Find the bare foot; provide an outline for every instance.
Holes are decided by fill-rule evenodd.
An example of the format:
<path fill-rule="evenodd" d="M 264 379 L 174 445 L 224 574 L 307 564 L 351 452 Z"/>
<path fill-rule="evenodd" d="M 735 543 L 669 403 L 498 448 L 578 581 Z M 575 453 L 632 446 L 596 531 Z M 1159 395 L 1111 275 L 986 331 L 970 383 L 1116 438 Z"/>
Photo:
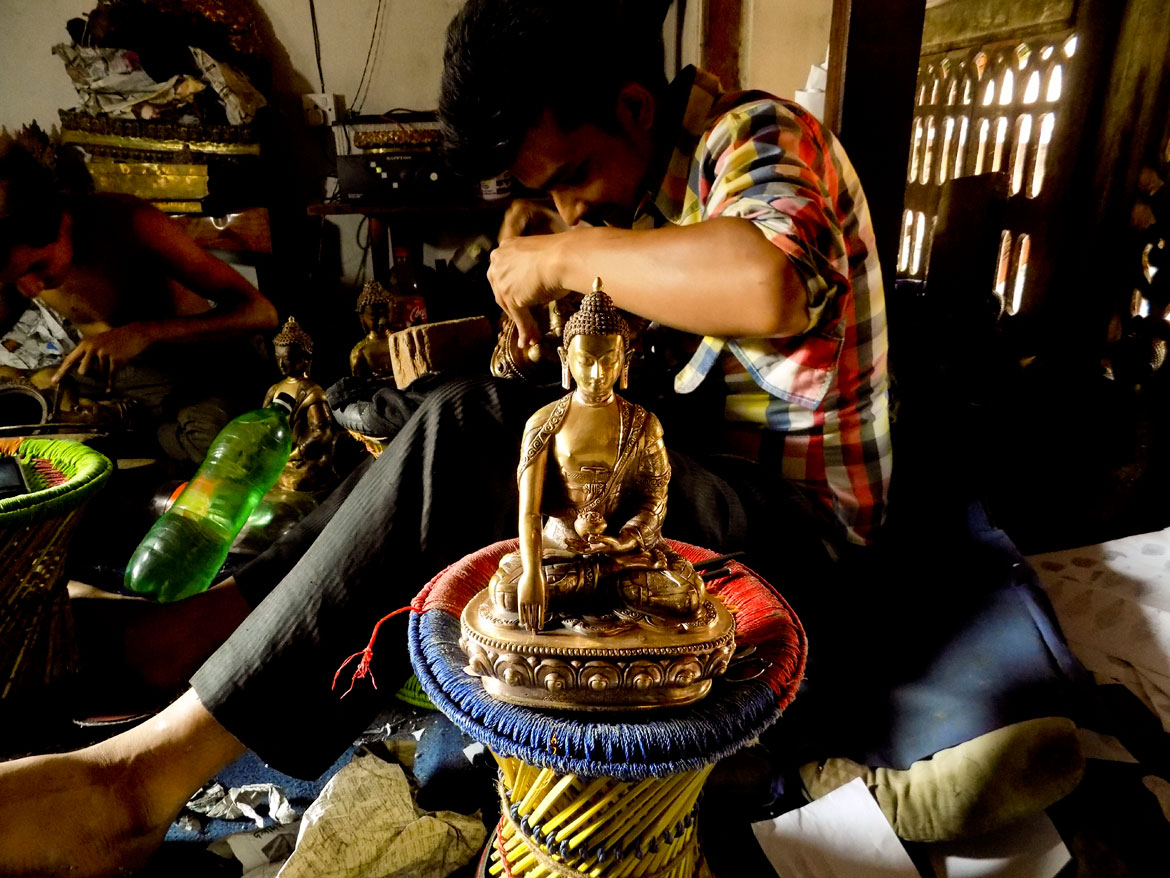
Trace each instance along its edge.
<path fill-rule="evenodd" d="M 190 691 L 157 716 L 118 736 L 74 753 L 34 756 L 0 764 L 0 876 L 96 876 L 129 874 L 144 863 L 163 840 L 169 826 L 192 793 L 213 774 L 243 753 L 245 747 L 212 718 Z"/>
<path fill-rule="evenodd" d="M 72 754 L 29 757 L 0 765 L 0 812 L 3 816 L 3 828 L 0 832 L 0 875 L 40 876 L 128 874 L 144 864 L 161 842 L 174 815 L 158 814 L 145 802 L 130 773 L 121 770 L 115 765 L 102 765 L 84 751 Z"/>

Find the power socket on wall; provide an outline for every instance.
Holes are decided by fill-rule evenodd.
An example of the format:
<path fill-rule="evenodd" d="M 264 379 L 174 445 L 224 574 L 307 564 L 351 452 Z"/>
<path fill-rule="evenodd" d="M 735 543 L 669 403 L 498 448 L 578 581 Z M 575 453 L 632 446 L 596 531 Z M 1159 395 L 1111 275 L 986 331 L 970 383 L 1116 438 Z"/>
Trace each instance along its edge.
<path fill-rule="evenodd" d="M 344 114 L 345 107 L 343 95 L 335 94 L 304 94 L 302 98 L 302 104 L 304 120 L 307 126 L 323 126 L 336 124 Z"/>

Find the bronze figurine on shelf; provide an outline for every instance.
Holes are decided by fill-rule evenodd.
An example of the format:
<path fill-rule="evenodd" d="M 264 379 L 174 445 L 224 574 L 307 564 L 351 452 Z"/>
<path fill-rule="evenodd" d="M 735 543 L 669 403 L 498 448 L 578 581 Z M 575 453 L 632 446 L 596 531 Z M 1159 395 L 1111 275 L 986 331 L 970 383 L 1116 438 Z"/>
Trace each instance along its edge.
<path fill-rule="evenodd" d="M 388 290 L 379 281 L 369 281 L 363 287 L 356 304 L 362 328 L 366 335 L 355 345 L 350 354 L 350 373 L 356 377 L 393 379 L 390 337 L 393 333 L 393 300 Z"/>
<path fill-rule="evenodd" d="M 233 543 L 231 550 L 235 554 L 252 555 L 261 553 L 313 510 L 323 496 L 335 487 L 338 480 L 334 462 L 340 432 L 334 423 L 332 413 L 323 388 L 309 377 L 312 362 L 313 340 L 293 317 L 289 317 L 281 330 L 273 339 L 274 355 L 284 379 L 268 388 L 263 405 L 268 406 L 278 393 L 285 393 L 294 399 L 294 405 L 289 415 L 293 438 L 289 458 L 276 483 L 262 498 Z"/>
<path fill-rule="evenodd" d="M 286 393 L 296 401 L 290 415 L 293 443 L 289 459 L 276 484 L 277 489 L 310 493 L 322 493 L 334 487 L 333 455 L 338 434 L 324 389 L 309 376 L 312 362 L 313 341 L 293 316 L 289 318 L 273 341 L 276 362 L 284 378 L 268 389 L 264 401 L 266 407 L 278 393 Z"/>
<path fill-rule="evenodd" d="M 662 539 L 670 469 L 658 418 L 613 392 L 627 372 L 630 329 L 597 281 L 577 312 L 565 324 L 560 352 L 566 389 L 576 382 L 573 392 L 536 412 L 526 424 L 519 467 L 519 551 L 505 555 L 486 589 L 470 602 L 463 616 L 463 639 L 471 671 L 481 676 L 490 694 L 515 702 L 589 708 L 687 703 L 703 696 L 731 655 L 733 625 L 727 609 L 707 596 L 703 582 L 690 563 Z M 554 665 L 561 672 L 547 676 Z"/>

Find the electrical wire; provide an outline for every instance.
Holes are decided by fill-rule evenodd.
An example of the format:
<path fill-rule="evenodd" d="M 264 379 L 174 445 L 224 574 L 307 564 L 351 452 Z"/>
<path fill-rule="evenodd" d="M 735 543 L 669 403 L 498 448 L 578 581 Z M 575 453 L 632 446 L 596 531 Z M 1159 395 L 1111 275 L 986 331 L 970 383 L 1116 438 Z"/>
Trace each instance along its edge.
<path fill-rule="evenodd" d="M 315 0 L 309 0 L 309 5 L 314 43 L 315 58 L 320 82 L 321 93 L 325 94 L 325 82 L 323 72 L 321 46 L 317 19 L 315 7 Z"/>
<path fill-rule="evenodd" d="M 381 25 L 384 21 L 384 0 L 378 0 L 376 8 L 375 18 L 369 46 L 358 86 L 354 93 L 353 110 L 353 115 L 359 115 L 363 107 L 373 79 L 372 72 L 373 68 L 376 64 L 376 56 L 375 49 L 377 45 Z M 366 93 L 362 94 L 363 85 Z M 371 58 L 375 60 L 371 65 Z"/>
<path fill-rule="evenodd" d="M 361 250 L 361 260 L 352 286 L 352 290 L 360 290 L 364 283 L 366 275 L 368 258 L 372 247 L 372 241 L 369 228 L 368 217 L 363 215 L 355 231 L 355 243 Z M 362 230 L 366 230 L 365 243 L 362 242 Z"/>

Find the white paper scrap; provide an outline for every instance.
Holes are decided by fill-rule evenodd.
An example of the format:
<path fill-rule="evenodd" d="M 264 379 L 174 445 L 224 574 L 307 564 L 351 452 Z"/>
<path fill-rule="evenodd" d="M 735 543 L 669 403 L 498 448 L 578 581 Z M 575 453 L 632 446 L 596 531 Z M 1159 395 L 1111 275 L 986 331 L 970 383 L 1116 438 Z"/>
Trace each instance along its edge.
<path fill-rule="evenodd" d="M 1040 813 L 974 839 L 931 845 L 931 862 L 937 878 L 1053 878 L 1071 861 L 1071 856 L 1048 816 Z"/>
<path fill-rule="evenodd" d="M 765 854 L 781 878 L 897 878 L 919 878 L 918 872 L 862 780 L 856 779 L 827 795 L 801 808 L 784 814 L 772 820 L 753 824 L 752 829 Z"/>
<path fill-rule="evenodd" d="M 470 763 L 474 763 L 476 757 L 485 751 L 485 746 L 480 742 L 473 742 L 473 743 L 465 747 L 462 752 Z"/>
<path fill-rule="evenodd" d="M 1083 754 L 1088 759 L 1095 759 L 1135 764 L 1139 761 L 1126 749 L 1119 739 L 1114 736 L 1097 732 L 1083 728 L 1077 728 L 1076 735 Z"/>

